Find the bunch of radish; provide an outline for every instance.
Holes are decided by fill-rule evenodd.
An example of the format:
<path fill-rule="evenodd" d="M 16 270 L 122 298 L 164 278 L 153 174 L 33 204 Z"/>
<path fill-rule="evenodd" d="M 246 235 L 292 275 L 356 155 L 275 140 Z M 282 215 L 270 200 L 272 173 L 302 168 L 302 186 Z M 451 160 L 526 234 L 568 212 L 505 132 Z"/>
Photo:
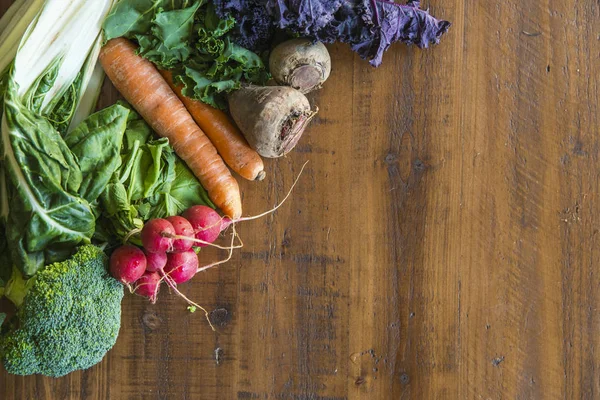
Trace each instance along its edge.
<path fill-rule="evenodd" d="M 139 233 L 143 248 L 128 244 L 123 245 L 114 250 L 110 258 L 110 272 L 113 277 L 121 282 L 136 294 L 149 298 L 152 303 L 156 302 L 161 285 L 164 281 L 172 290 L 189 304 L 188 309 L 193 312 L 198 308 L 204 311 L 206 318 L 214 331 L 214 328 L 205 309 L 192 301 L 177 289 L 177 285 L 188 281 L 198 273 L 228 261 L 231 257 L 233 249 L 243 247 L 235 229 L 235 223 L 257 219 L 276 211 L 289 198 L 308 161 L 303 166 L 287 194 L 275 207 L 258 215 L 233 219 L 220 216 L 214 209 L 201 205 L 190 207 L 180 216 L 153 219 L 146 222 Z M 193 247 L 212 246 L 230 251 L 226 259 L 199 267 L 199 259 Z M 214 244 L 219 234 L 232 226 L 232 236 L 230 246 L 225 247 Z M 240 245 L 234 246 L 236 237 L 240 241 Z"/>
<path fill-rule="evenodd" d="M 110 271 L 112 276 L 130 288 L 134 293 L 149 298 L 152 303 L 156 302 L 160 286 L 164 282 L 178 294 L 185 298 L 192 307 L 200 307 L 181 294 L 176 286 L 189 280 L 201 270 L 205 270 L 220 263 L 215 263 L 200 267 L 199 260 L 194 247 L 202 247 L 210 245 L 216 240 L 220 233 L 232 224 L 232 220 L 226 217 L 222 217 L 210 207 L 199 205 L 188 209 L 182 215 L 150 220 L 145 223 L 140 233 L 143 249 L 129 244 L 122 245 L 113 252 L 110 259 Z M 233 245 L 227 249 L 233 249 Z"/>

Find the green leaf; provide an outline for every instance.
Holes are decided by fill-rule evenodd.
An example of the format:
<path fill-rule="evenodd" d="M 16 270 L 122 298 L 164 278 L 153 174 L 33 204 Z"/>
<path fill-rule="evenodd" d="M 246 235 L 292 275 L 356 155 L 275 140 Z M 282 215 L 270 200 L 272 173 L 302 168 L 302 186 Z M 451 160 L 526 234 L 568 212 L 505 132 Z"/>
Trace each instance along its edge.
<path fill-rule="evenodd" d="M 156 11 L 168 1 L 160 0 L 127 0 L 120 1 L 114 6 L 104 22 L 103 27 L 106 40 L 124 36 L 129 37 L 134 34 L 139 34 L 147 32 L 151 29 L 154 16 Z"/>
<path fill-rule="evenodd" d="M 235 25 L 235 19 L 231 17 L 224 19 L 220 19 L 215 10 L 214 5 L 210 4 L 207 9 L 203 16 L 204 18 L 200 17 L 199 19 L 205 27 L 205 31 L 210 32 L 210 36 L 211 35 L 216 38 L 220 38 L 221 37 L 233 29 Z"/>
<path fill-rule="evenodd" d="M 121 163 L 120 152 L 130 110 L 120 105 L 114 105 L 90 116 L 75 129 L 65 137 L 65 142 L 77 157 L 83 178 L 82 184 L 78 192 L 82 198 L 91 203 L 95 201 L 104 189 Z"/>
<path fill-rule="evenodd" d="M 146 177 L 144 197 L 149 197 L 155 193 L 168 193 L 171 185 L 175 178 L 175 166 L 177 161 L 177 157 L 174 151 L 165 138 L 152 142 L 148 143 L 148 148 L 152 156 L 152 169 Z"/>
<path fill-rule="evenodd" d="M 10 279 L 6 283 L 4 287 L 4 291 L 3 295 L 13 303 L 17 307 L 21 306 L 26 295 L 35 282 L 36 278 L 35 277 L 26 279 L 21 272 L 16 268 L 12 268 L 11 273 Z"/>
<path fill-rule="evenodd" d="M 149 60 L 162 69 L 170 69 L 186 61 L 191 55 L 190 49 L 185 45 L 178 46 L 168 50 L 160 40 L 151 35 L 136 35 L 135 37 L 140 46 L 139 51 L 143 57 Z"/>
<path fill-rule="evenodd" d="M 206 205 L 215 209 L 214 205 L 210 200 L 205 190 L 191 171 L 182 161 L 178 160 L 175 166 L 175 176 L 168 192 L 161 194 L 147 203 L 140 204 L 138 208 L 150 203 L 150 207 L 146 214 L 148 219 L 157 218 L 162 218 L 173 215 L 179 215 L 188 208 L 194 205 Z"/>
<path fill-rule="evenodd" d="M 165 11 L 178 10 L 195 6 L 197 2 L 200 7 L 206 0 L 121 0 L 114 6 L 104 22 L 103 27 L 106 40 L 108 40 L 119 37 L 126 37 L 131 38 L 137 34 L 143 34 L 149 32 L 152 27 L 157 14 Z"/>
<path fill-rule="evenodd" d="M 4 100 L 4 95 L 6 91 L 8 83 L 9 75 L 9 67 L 4 71 L 0 72 L 0 116 L 1 118 L 1 114 Z"/>
<path fill-rule="evenodd" d="M 226 94 L 240 87 L 242 81 L 263 85 L 270 78 L 263 63 L 258 55 L 231 42 L 229 35 L 236 22 L 233 18 L 222 19 L 217 15 L 214 5 L 203 0 L 176 1 L 156 0 L 121 0 L 104 23 L 107 38 L 123 36 L 138 42 L 140 54 L 161 69 L 172 70 L 176 80 L 184 84 L 184 95 L 199 100 L 217 108 L 223 109 L 227 108 Z"/>
<path fill-rule="evenodd" d="M 181 9 L 176 9 L 169 11 L 162 11 L 157 14 L 153 22 L 152 31 L 157 38 L 161 40 L 162 44 L 168 49 L 172 49 L 178 47 L 183 43 L 187 43 L 191 37 L 194 20 L 194 16 L 201 4 L 201 1 L 197 1 L 192 6 Z"/>
<path fill-rule="evenodd" d="M 67 131 L 72 118 L 75 113 L 82 83 L 82 74 L 80 73 L 74 82 L 69 87 L 63 95 L 53 102 L 51 104 L 51 111 L 47 114 L 47 118 L 52 124 L 54 128 L 58 130 L 63 137 Z"/>
<path fill-rule="evenodd" d="M 9 210 L 6 222 L 6 234 L 13 261 L 27 277 L 32 275 L 47 263 L 55 261 L 78 244 L 89 242 L 95 228 L 95 219 L 89 204 L 77 194 L 82 182 L 82 174 L 76 159 L 60 135 L 46 119 L 32 112 L 16 99 L 16 83 L 10 79 L 5 97 L 4 110 L 1 129 L 1 144 L 6 181 L 6 198 Z"/>
<path fill-rule="evenodd" d="M 238 78 L 234 77 L 231 79 L 215 81 L 206 74 L 211 72 L 209 71 L 202 72 L 201 70 L 186 66 L 184 70 L 186 75 L 179 75 L 178 79 L 184 86 L 182 90 L 183 94 L 188 97 L 199 99 L 205 103 L 220 109 L 225 109 L 227 106 L 226 98 L 217 95 L 221 93 L 226 93 L 239 88 L 241 85 Z"/>
<path fill-rule="evenodd" d="M 100 197 L 100 203 L 103 211 L 99 223 L 101 228 L 97 238 L 116 240 L 122 239 L 131 231 L 142 226 L 144 221 L 153 218 L 161 218 L 179 214 L 192 205 L 203 204 L 215 207 L 210 201 L 206 192 L 199 182 L 182 160 L 177 157 L 166 138 L 155 139 L 151 130 L 133 110 L 129 116 L 123 142 L 121 157 L 121 165 Z M 137 244 L 138 238 L 132 237 L 133 242 Z"/>
<path fill-rule="evenodd" d="M 112 216 L 124 211 L 130 212 L 131 208 L 125 185 L 118 181 L 116 182 L 112 182 L 108 184 L 101 196 L 101 200 L 103 203 L 103 208 L 108 215 Z"/>
<path fill-rule="evenodd" d="M 179 160 L 175 168 L 175 178 L 168 194 L 173 199 L 177 201 L 181 206 L 176 214 L 179 214 L 192 205 L 202 204 L 215 208 L 214 204 L 210 200 L 206 191 L 192 172 L 183 162 Z"/>

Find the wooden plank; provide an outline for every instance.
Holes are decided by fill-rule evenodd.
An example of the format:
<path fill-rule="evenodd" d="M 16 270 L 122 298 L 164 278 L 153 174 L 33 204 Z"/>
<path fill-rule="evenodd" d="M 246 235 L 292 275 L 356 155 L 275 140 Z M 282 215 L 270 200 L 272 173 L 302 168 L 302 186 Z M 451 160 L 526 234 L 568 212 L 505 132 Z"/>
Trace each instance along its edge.
<path fill-rule="evenodd" d="M 310 161 L 291 199 L 272 216 L 238 226 L 246 246 L 225 266 L 206 272 L 181 289 L 212 311 L 220 324 L 213 334 L 199 314 L 190 315 L 182 302 L 164 291 L 155 307 L 132 295 L 124 300 L 122 332 L 116 346 L 99 366 L 58 379 L 10 376 L 0 370 L 0 389 L 5 399 L 286 399 L 300 400 L 409 399 L 598 398 L 598 338 L 599 234 L 599 138 L 600 3 L 588 1 L 429 1 L 433 14 L 452 20 L 453 26 L 441 45 L 425 51 L 397 45 L 388 52 L 380 69 L 373 69 L 342 45 L 330 46 L 334 72 L 324 88 L 310 98 L 322 110 L 294 152 L 284 159 L 266 161 L 268 177 L 263 183 L 241 183 L 246 214 L 257 214 L 282 199 L 306 159 Z M 119 95 L 106 83 L 100 107 L 112 104 Z M 204 252 L 207 261 L 223 255 L 217 252 Z M 0 14 L 11 1 L 0 0 Z"/>

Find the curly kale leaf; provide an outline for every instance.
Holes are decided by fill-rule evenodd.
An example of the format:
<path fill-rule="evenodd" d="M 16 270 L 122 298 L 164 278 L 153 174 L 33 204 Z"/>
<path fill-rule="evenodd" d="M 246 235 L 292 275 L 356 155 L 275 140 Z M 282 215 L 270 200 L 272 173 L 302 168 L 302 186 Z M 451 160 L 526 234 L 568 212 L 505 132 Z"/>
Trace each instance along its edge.
<path fill-rule="evenodd" d="M 216 12 L 213 3 L 207 4 L 205 0 L 185 1 L 147 0 L 122 0 L 115 7 L 104 23 L 104 28 L 107 39 L 123 36 L 136 41 L 139 45 L 139 53 L 160 68 L 172 70 L 176 79 L 185 85 L 184 94 L 218 108 L 225 109 L 227 105 L 225 94 L 240 87 L 242 81 L 263 85 L 269 77 L 263 62 L 257 55 L 231 40 L 231 31 L 236 22 L 233 17 L 220 18 Z"/>

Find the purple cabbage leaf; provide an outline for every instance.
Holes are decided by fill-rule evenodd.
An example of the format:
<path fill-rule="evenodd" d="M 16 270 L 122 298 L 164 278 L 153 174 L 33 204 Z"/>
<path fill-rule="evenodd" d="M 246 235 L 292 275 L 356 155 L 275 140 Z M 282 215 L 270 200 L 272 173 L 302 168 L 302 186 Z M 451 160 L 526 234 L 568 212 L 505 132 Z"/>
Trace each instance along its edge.
<path fill-rule="evenodd" d="M 269 24 L 297 36 L 309 37 L 326 43 L 345 42 L 364 59 L 368 59 L 373 66 L 381 65 L 383 54 L 394 42 L 402 42 L 424 48 L 439 42 L 441 36 L 448 30 L 450 22 L 437 19 L 430 15 L 428 11 L 420 8 L 420 1 L 410 1 L 404 5 L 385 0 L 214 0 L 221 16 L 230 15 L 237 20 L 239 31 L 237 35 L 243 45 L 255 50 L 264 49 L 270 39 Z"/>

